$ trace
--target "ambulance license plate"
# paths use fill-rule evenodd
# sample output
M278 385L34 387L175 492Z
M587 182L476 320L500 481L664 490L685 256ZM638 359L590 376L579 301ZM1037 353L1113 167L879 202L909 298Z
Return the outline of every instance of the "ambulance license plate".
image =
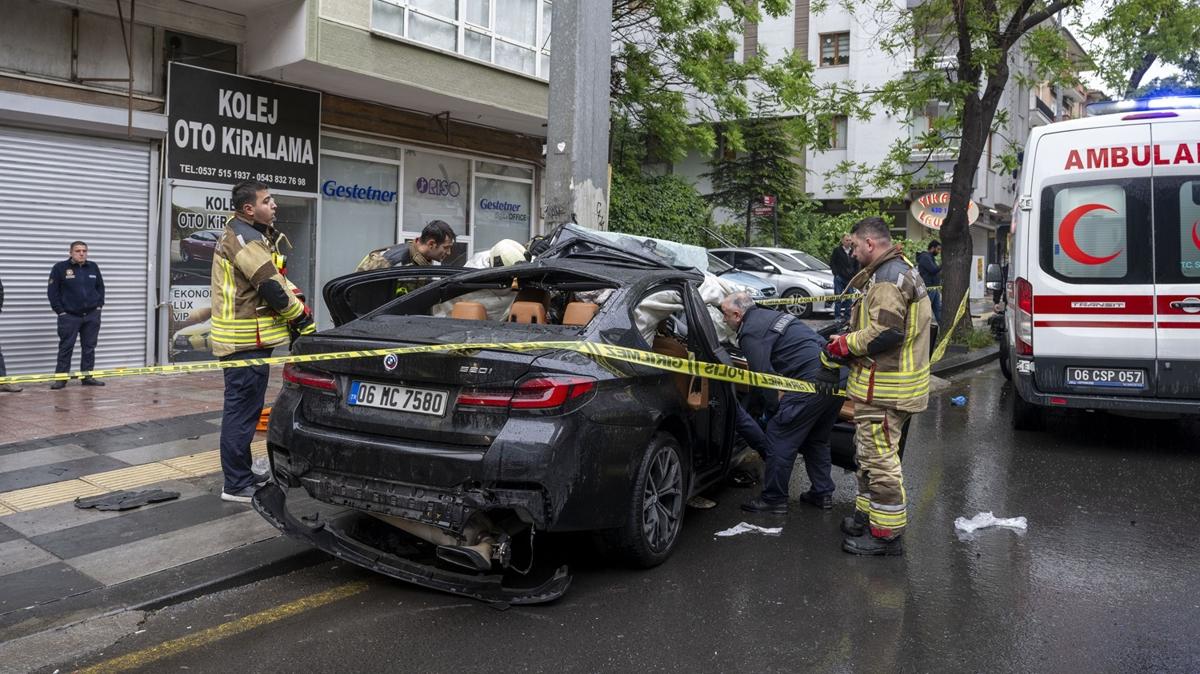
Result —
M438 416L445 414L448 395L445 391L432 390L357 381L352 381L347 403L354 406L366 406Z
M1068 367L1066 371L1066 384L1073 386L1078 386L1129 389L1146 389L1145 376L1145 371L1140 369L1120 369L1102 368Z

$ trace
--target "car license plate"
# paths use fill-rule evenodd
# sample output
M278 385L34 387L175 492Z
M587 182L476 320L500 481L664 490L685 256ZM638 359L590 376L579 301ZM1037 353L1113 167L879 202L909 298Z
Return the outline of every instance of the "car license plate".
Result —
M352 381L347 403L353 406L366 406L439 416L445 413L448 394L442 391L357 381Z
M1144 370L1133 369L1090 368L1084 367L1067 367L1066 379L1067 385L1078 386L1130 389L1142 389L1146 387Z

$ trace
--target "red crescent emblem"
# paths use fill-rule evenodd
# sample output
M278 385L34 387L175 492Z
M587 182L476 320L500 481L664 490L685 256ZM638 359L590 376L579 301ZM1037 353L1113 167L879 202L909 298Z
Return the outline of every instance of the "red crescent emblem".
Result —
M1098 265L1106 263L1114 259L1122 253L1121 249L1106 257L1100 257L1094 256L1082 250L1075 239L1075 229L1080 219L1085 215L1095 210L1104 210L1116 213L1115 209L1105 205L1092 203L1079 206L1069 212L1060 223L1059 234L1060 245L1065 253L1074 260L1082 264L1093 265Z
M1198 227L1200 227L1200 220L1197 220L1193 225L1191 233L1192 241L1194 245L1197 249L1200 249L1200 233L1198 233Z

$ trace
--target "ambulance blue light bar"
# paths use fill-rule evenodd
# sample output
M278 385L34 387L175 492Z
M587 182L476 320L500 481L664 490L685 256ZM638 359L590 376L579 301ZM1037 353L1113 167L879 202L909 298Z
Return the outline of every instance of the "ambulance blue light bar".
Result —
M1093 116L1115 114L1187 109L1200 109L1200 96L1180 95L1118 101L1107 101L1092 103L1086 106L1087 116Z

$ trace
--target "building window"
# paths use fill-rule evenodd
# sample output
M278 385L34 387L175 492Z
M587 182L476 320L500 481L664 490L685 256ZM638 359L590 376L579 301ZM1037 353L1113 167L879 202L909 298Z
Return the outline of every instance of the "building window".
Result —
M820 44L821 48L820 61L820 66L834 66L845 65L849 63L850 41L850 32L820 34Z
M375 32L412 41L543 79L548 79L552 2L548 0L372 0L371 28Z
M833 149L844 149L847 147L848 119L846 116L834 116L831 123L831 142L830 147Z
M910 127L910 140L914 149L923 149L931 145L933 138L929 135L931 131L939 133L937 119L953 116L953 112L949 103L938 101L930 101L925 107L914 111ZM956 148L959 144L959 138L945 138L945 144L949 147Z

